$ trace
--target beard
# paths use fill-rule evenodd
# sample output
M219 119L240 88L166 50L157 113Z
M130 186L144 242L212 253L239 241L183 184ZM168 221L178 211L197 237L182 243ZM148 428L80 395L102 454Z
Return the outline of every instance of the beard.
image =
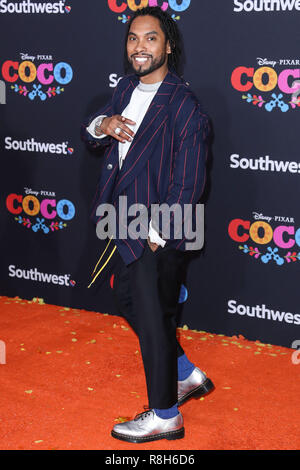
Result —
M134 65L134 63L133 59L128 57L128 60L131 66L135 73L138 77L142 77L147 75L153 72L163 66L166 60L167 54L168 53L163 53L161 56L155 59L151 58L151 62L148 68L143 69L143 65L138 66L137 69Z

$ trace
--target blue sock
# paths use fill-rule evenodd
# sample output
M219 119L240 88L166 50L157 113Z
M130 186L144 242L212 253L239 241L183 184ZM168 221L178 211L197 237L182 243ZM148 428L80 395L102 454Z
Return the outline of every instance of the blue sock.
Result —
M178 380L182 381L186 379L193 371L195 369L195 365L188 360L187 356L184 353L182 356L178 357ZM168 419L176 416L179 412L176 404L172 407L167 409L158 409L154 408L156 415L163 419Z
M163 419L167 419L175 417L179 412L176 404L172 407L167 409L158 409L154 408L156 415Z
M195 369L195 365L189 361L186 355L184 353L182 356L178 357L178 380L181 381L185 380L193 371Z

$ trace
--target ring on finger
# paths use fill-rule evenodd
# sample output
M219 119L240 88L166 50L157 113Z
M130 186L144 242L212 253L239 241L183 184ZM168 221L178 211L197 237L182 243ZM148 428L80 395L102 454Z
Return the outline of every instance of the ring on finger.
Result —
M120 134L121 130L120 128L116 128L115 130L115 134L118 135Z

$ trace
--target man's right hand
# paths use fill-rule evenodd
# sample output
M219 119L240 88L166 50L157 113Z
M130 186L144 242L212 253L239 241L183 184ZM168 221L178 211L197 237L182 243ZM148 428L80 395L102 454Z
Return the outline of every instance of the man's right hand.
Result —
M120 115L116 115L104 118L99 128L96 127L95 131L96 135L106 134L111 136L120 142L124 143L127 141L131 142L134 135L133 131L125 124L133 125L137 124L131 120L124 117ZM116 132L117 129L117 134Z

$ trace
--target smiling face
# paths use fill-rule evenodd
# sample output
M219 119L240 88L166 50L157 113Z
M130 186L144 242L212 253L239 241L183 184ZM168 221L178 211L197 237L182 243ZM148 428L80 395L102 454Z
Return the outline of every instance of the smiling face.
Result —
M155 83L163 80L168 72L168 56L171 52L170 46L161 27L158 19L149 15L137 17L132 23L129 32L127 42L127 51L128 59L133 68L135 73L140 77L142 82L147 83Z

